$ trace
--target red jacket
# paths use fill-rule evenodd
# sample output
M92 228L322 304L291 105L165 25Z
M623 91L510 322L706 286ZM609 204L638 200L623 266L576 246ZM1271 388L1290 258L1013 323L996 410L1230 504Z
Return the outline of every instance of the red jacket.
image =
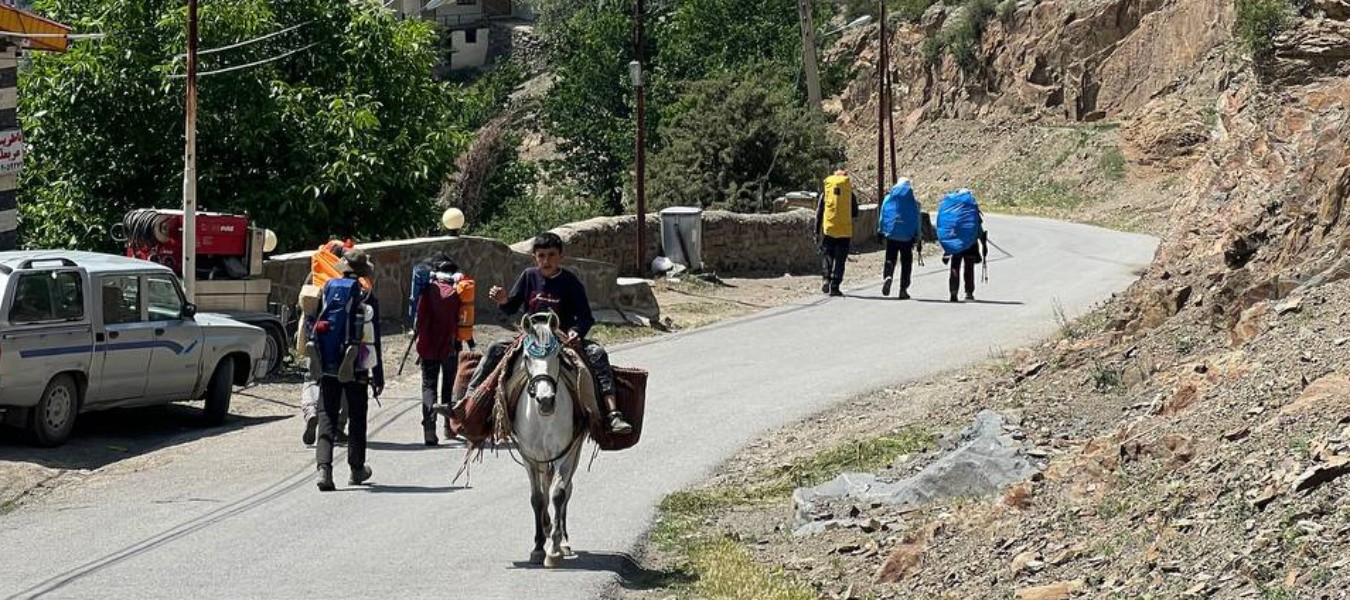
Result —
M416 348L419 356L425 361L442 361L452 356L455 351L455 345L461 301L450 282L434 281L427 285L419 299L415 329L417 337Z

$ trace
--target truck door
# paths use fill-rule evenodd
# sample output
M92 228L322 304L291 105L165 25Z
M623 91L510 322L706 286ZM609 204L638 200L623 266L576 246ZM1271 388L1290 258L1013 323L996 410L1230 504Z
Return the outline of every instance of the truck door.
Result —
M116 402L141 399L146 391L146 384L154 338L154 325L145 320L139 275L124 275L107 275L99 277L95 285L100 302L102 327L95 330L95 342L100 358L98 402Z
M10 276L11 286L0 285L0 299L7 308L2 316L6 325L0 327L0 387L7 405L31 406L37 403L52 375L61 372L88 373L93 349L91 328L86 311L82 272L78 270L43 271L20 271ZM3 298L6 286L11 290L10 298Z
M189 400L204 369L215 365L201 366L203 351L201 347L202 332L197 323L183 314L185 301L175 277L171 275L148 275L143 277L143 284L146 291L149 321L153 326L155 345L151 354L149 375L146 394L147 398L157 400Z

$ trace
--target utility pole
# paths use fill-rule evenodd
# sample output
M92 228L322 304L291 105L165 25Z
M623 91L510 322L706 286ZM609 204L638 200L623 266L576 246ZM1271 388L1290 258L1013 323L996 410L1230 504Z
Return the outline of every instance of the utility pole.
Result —
M817 58L814 21L811 0L797 0L800 22L803 66L805 74L809 105L812 111L819 110L822 102L822 95Z
M886 109L889 133L890 155L890 165L893 178L899 179L896 152L896 136L894 118L894 73L890 54L891 50L891 41L888 36L883 38L883 50L886 56L885 87Z
M197 99L196 80L197 75L198 17L198 0L188 0L188 24L186 70L186 136L184 177L183 186L182 256L182 275L185 294L189 302L195 302L195 291L196 228L195 224L196 196L195 148Z
M633 70L633 74L636 94L636 112L637 126L635 139L636 163L636 206L637 228L635 262L638 276L646 272L645 252L646 248L646 239L645 218L646 214L645 197L645 83L644 60L644 0L635 0L635 46L636 66Z
M889 67L887 63L886 40L886 23L885 0L878 0L878 11L880 50L878 54L879 67L877 71L878 105L877 144L877 196L876 201L879 206L885 196L886 182L885 145L885 130L887 106L886 83L886 73Z

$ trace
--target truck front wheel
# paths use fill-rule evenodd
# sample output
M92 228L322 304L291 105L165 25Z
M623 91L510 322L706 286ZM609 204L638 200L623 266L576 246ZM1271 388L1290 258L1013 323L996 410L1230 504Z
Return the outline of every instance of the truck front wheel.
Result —
M267 365L267 376L276 375L280 371L286 356L288 346L281 328L273 324L262 326L267 336L264 358Z
M223 424L227 416L233 390L234 370L234 359L227 357L222 359L216 367L208 384L205 398L203 419L206 425L218 425Z

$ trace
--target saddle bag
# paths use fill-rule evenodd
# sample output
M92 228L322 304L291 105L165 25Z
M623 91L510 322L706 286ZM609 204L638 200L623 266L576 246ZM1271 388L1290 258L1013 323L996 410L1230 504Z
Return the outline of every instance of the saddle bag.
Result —
M641 437L645 408L645 401L648 373L645 369L614 366L613 370L616 392L616 400L619 408L633 428L632 433L620 435L609 432L607 419L594 419L591 424L591 436L601 450L608 451L624 450L635 446Z
M468 390L468 383L483 356L479 353L469 352L462 352L459 357L455 388L452 395L454 402L451 413L450 424L453 433L464 438L472 445L477 445L491 437L493 430L491 417L495 400L496 381L491 380L483 382L476 390Z

